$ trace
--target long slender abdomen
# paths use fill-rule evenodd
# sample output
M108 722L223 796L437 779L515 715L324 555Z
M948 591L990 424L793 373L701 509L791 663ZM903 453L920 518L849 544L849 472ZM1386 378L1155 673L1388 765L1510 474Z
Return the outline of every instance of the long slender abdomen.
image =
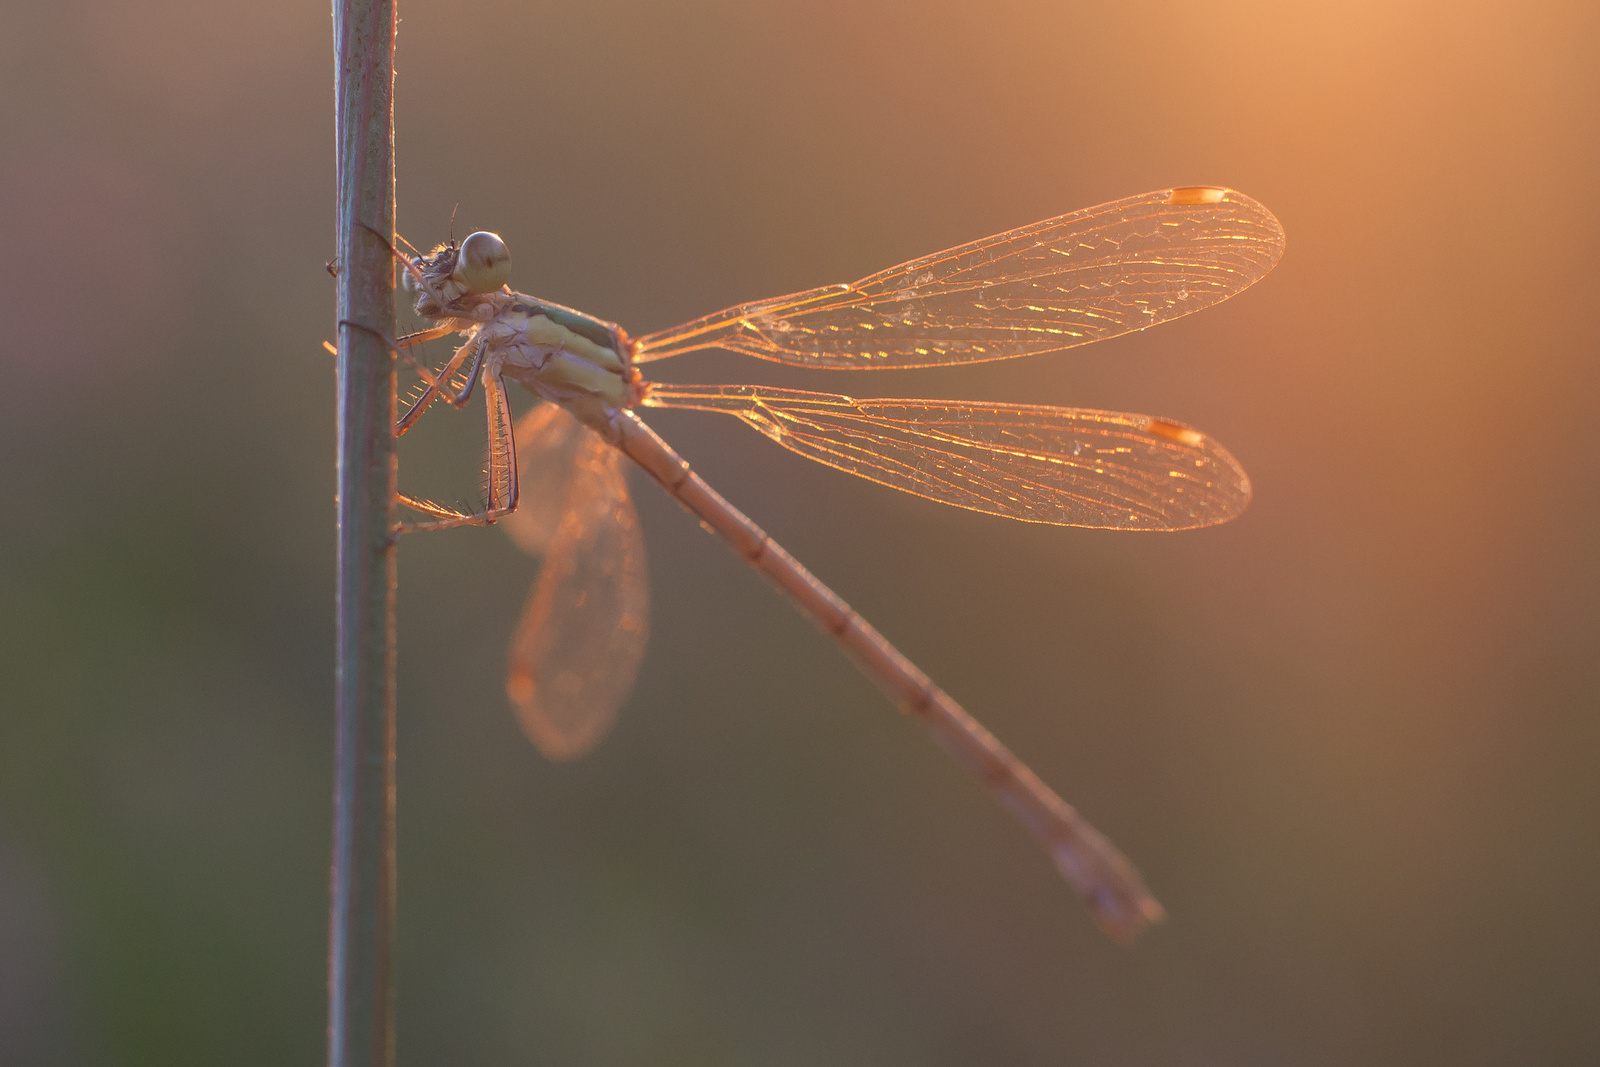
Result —
M848 605L754 523L713 490L657 435L631 411L623 410L614 421L619 448L783 592L852 656L858 664L903 710L923 720L958 761L987 784L1045 846L1068 881L1084 896L1100 925L1115 939L1126 942L1165 915L1127 858Z

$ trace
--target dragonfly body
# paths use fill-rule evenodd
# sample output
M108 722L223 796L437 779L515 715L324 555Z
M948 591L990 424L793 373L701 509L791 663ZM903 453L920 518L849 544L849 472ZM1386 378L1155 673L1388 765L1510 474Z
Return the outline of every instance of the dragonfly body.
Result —
M630 385L629 348L619 327L592 318L586 324L593 328L580 333L552 316L553 307L542 301L517 293L493 294L493 317L476 329L476 340L485 347L483 374L517 381L544 400L562 405L582 422L612 441L617 435L612 425L619 411L637 404L639 397ZM592 339L595 334L606 338L609 344ZM560 317L571 323L574 312Z
M1260 204L1228 189L1166 189L1041 222L901 265L857 281L751 303L635 339L613 323L506 288L510 259L498 237L484 232L406 264L419 292L417 310L439 324L416 338L460 331L469 338L422 391L397 428L403 433L438 396L460 406L481 381L489 414L490 465L487 508L471 513L401 497L429 518L400 529L434 529L506 519L514 537L547 560L512 645L507 689L526 730L547 756L570 759L599 740L631 686L646 633L642 544L617 457L626 455L831 635L903 710L917 717L1038 836L1108 933L1125 940L1164 914L1124 856L847 604L699 477L636 413L643 406L729 413L797 454L929 499L1026 521L1132 530L1179 530L1226 521L1249 502L1250 483L1231 455L1200 432L1165 418L1072 408L916 399L859 400L838 394L731 385L655 385L644 381L638 365L714 346L779 362L830 369L896 368L983 361L1065 348L1146 327L1223 300L1269 271L1283 251L1282 227ZM513 428L505 381L518 381L547 402Z

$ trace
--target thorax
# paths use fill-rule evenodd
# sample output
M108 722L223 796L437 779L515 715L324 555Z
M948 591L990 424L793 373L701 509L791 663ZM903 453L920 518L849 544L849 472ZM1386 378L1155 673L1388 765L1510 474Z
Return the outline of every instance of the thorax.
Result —
M626 334L614 325L563 307L515 293L495 293L474 338L485 347L485 373L515 380L546 400L562 404L583 421L597 429L609 425L617 410L637 403L637 372L632 370Z

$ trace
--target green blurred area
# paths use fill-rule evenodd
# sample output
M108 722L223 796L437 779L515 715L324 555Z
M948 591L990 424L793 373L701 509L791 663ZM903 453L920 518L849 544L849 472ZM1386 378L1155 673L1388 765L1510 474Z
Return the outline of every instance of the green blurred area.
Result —
M661 367L667 380L768 382L869 395L963 396L1148 411L1204 428L1252 473L1257 499L1233 525L1169 538L1032 527L943 508L808 464L724 421L668 412L650 419L708 479L859 609L1134 857L1172 918L1129 951L1104 941L1033 842L817 633L651 485L635 482L652 564L653 641L617 731L583 762L547 765L520 735L503 698L504 646L536 567L491 529L407 539L400 554L400 1062L481 1064L1590 1063L1600 1060L1598 610L1600 165L1600 19L1590 4L594 3L411 3L402 3L397 101L400 230L421 246L482 227L507 237L518 288L648 331L747 300L841 280L997 230L1151 188L1208 183L1236 186L1274 209L1290 235L1285 261L1260 286L1201 316L1054 358L877 377L802 374L711 353ZM330 19L325 5L9 3L0 37L0 227L10 320L0 357L0 1064L310 1064L322 1057L332 731L333 390L332 135ZM403 449L401 476L476 482L476 410L431 413L465 444Z

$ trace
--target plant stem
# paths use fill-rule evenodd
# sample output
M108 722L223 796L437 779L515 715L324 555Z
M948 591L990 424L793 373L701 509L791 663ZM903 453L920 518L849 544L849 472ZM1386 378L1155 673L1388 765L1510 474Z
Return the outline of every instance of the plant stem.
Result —
M395 549L391 539L396 493L395 374L392 355L382 338L394 334L393 267L388 249L369 226L392 238L394 228L393 65L396 16L393 0L333 0L336 84L338 304L337 423L338 537L337 556L336 739L329 965L328 1064L332 1067L391 1067L394 1061L393 958L395 901Z

